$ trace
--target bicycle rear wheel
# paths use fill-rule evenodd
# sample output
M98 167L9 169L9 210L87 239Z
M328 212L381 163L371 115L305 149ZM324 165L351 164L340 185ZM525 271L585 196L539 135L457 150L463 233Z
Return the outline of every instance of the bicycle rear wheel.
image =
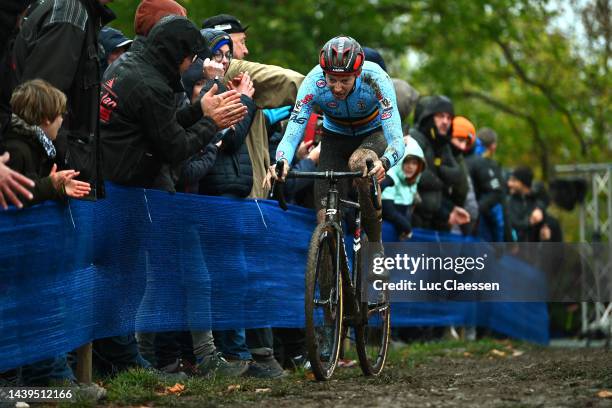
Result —
M362 285L363 281L361 274L365 272L361 269L361 259L358 259L357 266L359 273L357 277L358 293L362 298L360 304L361 322L355 326L355 333L356 349L359 359L360 366L365 376L374 376L379 375L385 364L388 348L390 333L390 312L389 295L388 291L384 291L378 292L376 298L372 298L372 295L368 296L367 286L362 292ZM362 245L368 241L362 237ZM361 250L357 256L361 258Z
M336 250L338 243L336 237L335 227L328 222L317 226L313 234L309 249L306 273L305 292L305 298L306 342L309 360L315 377L321 381L330 379L337 364L341 342L343 317L342 284L342 275L336 267Z

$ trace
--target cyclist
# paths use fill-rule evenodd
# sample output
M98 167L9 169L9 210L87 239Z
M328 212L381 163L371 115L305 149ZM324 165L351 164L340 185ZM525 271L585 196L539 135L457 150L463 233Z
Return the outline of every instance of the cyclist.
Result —
M337 36L328 41L319 52L319 64L312 69L301 85L285 134L276 151L276 163L283 159L286 163L281 178L283 182L295 153L304 135L310 115L316 104L323 114L323 130L318 170L353 171L366 170L366 159L373 159L374 166L369 175L375 174L379 182L383 180L387 171L404 156L404 147L402 127L392 80L376 63L366 61L362 48L356 40L347 36ZM355 179L362 211L362 223L370 242L379 244L382 253L381 232L381 210L375 210L370 198L368 179ZM318 211L317 218L319 223L325 221L324 209L326 205L327 185L324 180L315 180L315 199ZM264 184L268 187L271 179L277 179L275 165L271 165ZM341 197L346 197L349 186L349 180L338 185Z

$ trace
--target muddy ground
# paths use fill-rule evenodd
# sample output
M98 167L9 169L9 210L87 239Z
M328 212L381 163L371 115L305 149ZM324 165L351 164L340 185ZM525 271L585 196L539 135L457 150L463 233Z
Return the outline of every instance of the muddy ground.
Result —
M479 356L455 350L449 356L437 355L427 357L410 365L410 360L391 363L380 378L372 379L361 377L358 369L345 369L338 372L338 378L326 383L317 383L305 380L295 384L294 390L284 388L283 395L275 395L273 384L269 395L261 399L242 401L216 401L218 403L236 406L249 406L263 403L276 407L319 407L323 406L346 407L480 407L612 407L612 398L604 398L606 390L612 392L612 353L601 349L577 349L539 348L526 351L509 351L499 347L500 353L489 353Z
M337 369L333 379L327 382L316 382L309 371L301 370L291 373L283 380L267 380L248 378L231 379L227 378L206 379L195 377L178 386L173 383L162 383L149 372L141 370L128 371L102 384L109 391L106 400L94 404L83 402L77 405L113 407L123 406L142 407L164 406L189 407L311 407L466 407L612 407L612 352L601 348L567 348L534 346L529 344L504 340L483 339L475 342L447 341L411 344L393 348L389 353L387 366L378 378L363 377L358 367Z

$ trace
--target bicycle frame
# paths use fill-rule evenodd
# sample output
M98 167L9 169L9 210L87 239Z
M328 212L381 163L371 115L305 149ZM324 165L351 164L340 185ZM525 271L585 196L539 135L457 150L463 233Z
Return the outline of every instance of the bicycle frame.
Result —
M356 293L361 286L359 281L361 266L358 261L358 256L361 250L361 209L359 203L341 199L337 187L339 180L343 178L349 178L362 177L361 172L347 172L326 171L322 172L290 172L287 177L324 179L329 181L329 187L327 195L327 204L325 208L325 221L334 224L337 244L335 251L335 269L340 273L347 286L345 292L347 296L347 315L352 324L360 324L363 319L367 320L368 311L361 311L360 300L361 293ZM352 277L349 272L348 262L340 216L340 206L357 209L356 226L353 241L354 256L352 266ZM276 198L280 206L284 211L288 208L283 195L281 183L275 182L272 187L270 198ZM376 187L376 176L371 176L371 187L372 201L375 207L378 208L378 191ZM282 174L284 163L281 159L277 168L277 175ZM368 171L372 169L374 163L367 159L366 164ZM338 286L335 291L338 293Z
M331 223L335 226L336 240L336 253L334 254L335 266L335 270L342 274L342 280L345 284L344 292L346 296L345 306L347 320L351 321L353 325L358 321L361 315L359 298L360 294L356 292L359 287L358 282L360 275L361 266L358 261L358 256L361 250L361 213L360 204L339 198L339 192L336 185L338 181L331 176L327 197L327 204L325 210L325 222ZM349 272L348 263L348 256L346 252L344 233L340 216L340 206L348 208L353 208L357 210L355 230L353 238L353 254L352 267ZM336 286L336 294L339 290Z

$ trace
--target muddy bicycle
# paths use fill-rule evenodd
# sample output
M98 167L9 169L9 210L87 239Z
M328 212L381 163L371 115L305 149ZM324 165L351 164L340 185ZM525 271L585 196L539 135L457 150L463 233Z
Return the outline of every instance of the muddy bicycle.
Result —
M318 380L327 380L331 378L337 365L343 340L349 333L349 326L353 328L355 346L362 371L366 376L376 376L383 370L388 348L390 329L390 306L388 293L380 291L372 298L365 287L366 277L362 265L362 252L368 237L361 231L361 213L359 203L341 199L337 186L340 179L363 177L362 172L337 172L333 171L311 172L301 172L289 171L287 178L306 178L323 179L329 182L325 212L325 220L317 226L312 235L308 252L305 281L305 326L307 351L313 373ZM351 266L346 252L343 226L340 208L351 208L356 210L357 214L353 239L353 254ZM273 194L282 209L288 209L283 194L282 183L274 183ZM376 178L371 176L371 199L375 206L379 205L378 191ZM276 170L278 175L283 173L284 161L279 161ZM372 161L367 160L368 172L373 166Z

